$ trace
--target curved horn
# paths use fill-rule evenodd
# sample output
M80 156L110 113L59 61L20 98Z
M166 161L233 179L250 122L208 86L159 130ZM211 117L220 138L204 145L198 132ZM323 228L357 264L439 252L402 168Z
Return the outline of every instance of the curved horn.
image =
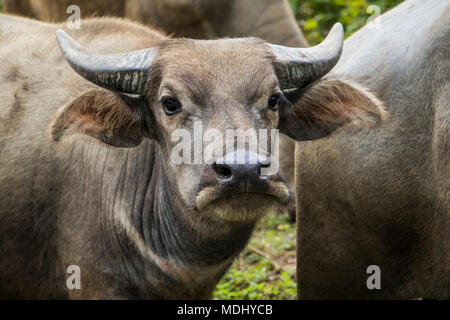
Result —
M278 76L281 88L288 89L299 88L320 78L329 72L337 63L341 55L343 46L344 34L342 24L336 23L333 27L324 41L318 45L310 48L294 48L277 45L269 44L270 48L276 57L277 70L280 74Z
M89 81L104 88L119 92L138 95L144 93L149 76L153 58L155 56L157 49L152 48L121 54L110 54L104 55L100 54L90 53L62 30L57 30L56 35L57 41L62 52L66 60L73 69L80 75Z

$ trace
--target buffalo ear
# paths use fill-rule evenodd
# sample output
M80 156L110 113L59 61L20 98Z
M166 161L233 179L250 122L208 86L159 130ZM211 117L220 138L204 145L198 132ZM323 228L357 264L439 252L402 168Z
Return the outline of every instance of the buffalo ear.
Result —
M57 113L50 125L50 132L51 138L55 141L60 141L63 137L75 134L83 134L91 136L109 145L119 147L134 147L140 144L144 137L154 138L154 126L153 119L147 110L144 98L140 97L135 98L121 94L104 90L94 90L83 94L72 101Z
M348 123L351 123L359 127L364 127L377 125L387 118L387 112L384 110L383 103L367 90L351 81L338 79L329 79L325 78L314 83L306 87L286 94L288 101L295 101L291 103L284 102L280 109L279 126L279 130L294 139L300 141L318 139L327 136L340 127Z

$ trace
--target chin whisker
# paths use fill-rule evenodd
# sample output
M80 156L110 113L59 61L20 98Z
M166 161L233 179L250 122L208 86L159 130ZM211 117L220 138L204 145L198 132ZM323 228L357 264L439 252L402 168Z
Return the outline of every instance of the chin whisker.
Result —
M195 203L198 211L210 217L232 222L247 222L257 220L268 213L284 212L290 199L291 195L287 186L284 182L271 182L268 188L265 192L246 193L224 194L222 190L218 187L206 187L199 192L196 198Z

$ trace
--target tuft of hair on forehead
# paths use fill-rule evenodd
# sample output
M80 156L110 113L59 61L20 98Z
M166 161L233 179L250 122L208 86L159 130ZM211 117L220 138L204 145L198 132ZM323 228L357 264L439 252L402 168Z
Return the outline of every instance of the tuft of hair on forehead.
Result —
M228 38L230 39L206 40L180 39L169 39L162 42L159 46L159 53L155 63L159 63L163 69L166 66L173 66L182 70L193 69L206 72L218 71L224 68L241 68L244 64L255 66L260 65L262 59L272 63L273 56L263 40L256 38Z
M155 92L161 81L178 83L182 85L182 89L187 89L194 91L193 96L204 96L218 88L222 94L239 91L235 94L242 96L256 89L261 82L271 74L275 75L273 64L273 55L263 40L256 38L229 38L231 39L208 40L178 39L170 39L161 43L152 67L152 80L148 92Z

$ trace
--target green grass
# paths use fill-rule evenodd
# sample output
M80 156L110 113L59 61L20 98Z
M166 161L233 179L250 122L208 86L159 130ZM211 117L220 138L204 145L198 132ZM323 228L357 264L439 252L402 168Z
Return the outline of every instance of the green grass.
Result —
M248 245L236 260L230 269L217 286L214 295L214 299L289 299L296 299L295 260L295 225L287 222L287 215L278 215L280 216L269 215L264 218L256 229Z
M337 21L343 24L346 38L363 26L368 22L369 17L376 13L372 10L368 10L369 6L376 6L380 14L394 7L404 0L288 0L299 24L302 28L306 38L311 45L315 45L321 42L332 26Z

